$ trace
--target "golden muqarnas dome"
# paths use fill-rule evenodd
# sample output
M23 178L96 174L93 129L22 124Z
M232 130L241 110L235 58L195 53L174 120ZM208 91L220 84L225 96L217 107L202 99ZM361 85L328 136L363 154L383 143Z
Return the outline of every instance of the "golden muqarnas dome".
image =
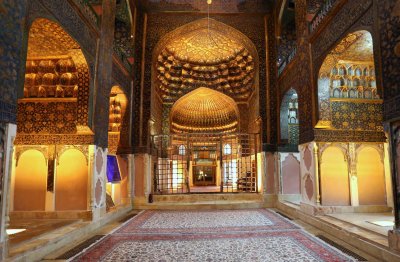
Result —
M191 132L202 133L215 132L236 132L238 128L238 109L234 100L227 96L217 91L202 87L197 89L179 99L173 106L171 110L171 128L174 133Z

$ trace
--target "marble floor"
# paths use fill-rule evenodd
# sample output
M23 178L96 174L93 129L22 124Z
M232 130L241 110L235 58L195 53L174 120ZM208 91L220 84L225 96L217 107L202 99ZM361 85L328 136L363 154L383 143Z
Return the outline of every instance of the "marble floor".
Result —
M80 220L68 219L12 219L8 227L10 248L14 248L13 247L35 238L39 236L79 221ZM14 229L24 230L18 233L11 234Z
M374 222L382 222L380 221L389 222L394 222L394 215L390 212L385 213L337 213L327 215L358 226L369 230L382 235L387 236L388 230L392 229L393 225L384 226L380 226L373 223Z

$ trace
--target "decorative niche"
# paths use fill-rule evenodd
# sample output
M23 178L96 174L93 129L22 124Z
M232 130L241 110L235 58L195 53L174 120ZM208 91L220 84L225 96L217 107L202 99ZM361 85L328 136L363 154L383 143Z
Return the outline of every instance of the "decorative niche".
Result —
M50 57L28 58L26 64L26 68L24 88L24 98L78 98L78 83L77 70L74 62L70 56L60 56L58 57Z

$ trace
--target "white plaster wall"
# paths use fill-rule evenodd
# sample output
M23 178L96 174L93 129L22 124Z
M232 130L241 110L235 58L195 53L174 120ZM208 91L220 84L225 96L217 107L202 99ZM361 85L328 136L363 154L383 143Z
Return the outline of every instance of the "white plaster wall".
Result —
M277 181L277 185L279 197L280 200L284 200L298 202L301 200L301 194L283 194L283 180L282 173L283 163L285 160L290 154L294 156L297 161L299 161L299 166L301 158L300 153L294 152L279 152L278 155L277 160L277 164L279 167L277 170L277 177L278 177ZM301 169L300 171L300 180L301 178Z

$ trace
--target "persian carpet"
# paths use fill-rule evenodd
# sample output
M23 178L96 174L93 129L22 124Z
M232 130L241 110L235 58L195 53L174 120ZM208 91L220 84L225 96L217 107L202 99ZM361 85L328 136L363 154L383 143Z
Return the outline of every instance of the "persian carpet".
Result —
M262 209L251 209L249 210L221 210L199 211L145 211L129 220L116 230L91 247L79 254L74 261L181 261L271 261L275 262L284 261L356 261L309 234L293 223L268 210Z

